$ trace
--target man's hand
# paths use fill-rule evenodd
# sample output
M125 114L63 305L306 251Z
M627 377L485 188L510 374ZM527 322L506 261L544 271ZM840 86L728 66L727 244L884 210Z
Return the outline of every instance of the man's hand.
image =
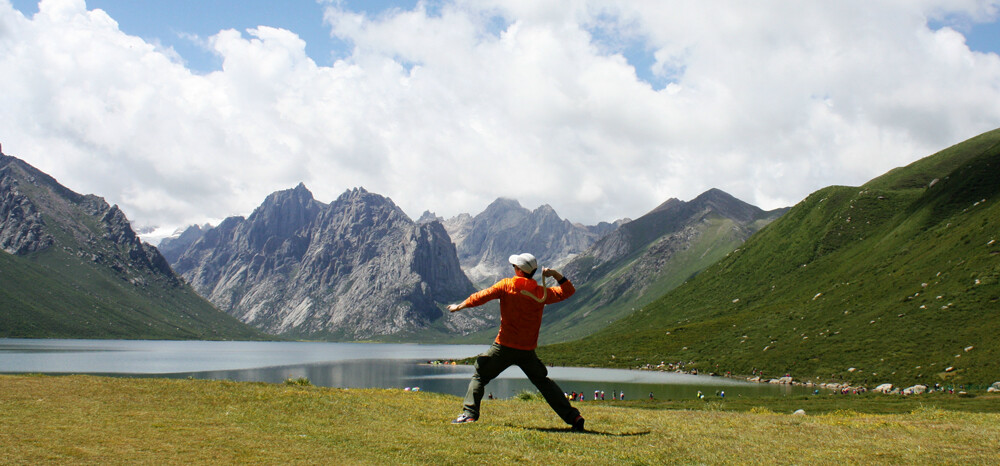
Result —
M561 273L553 269L545 268L543 268L542 272L542 276L545 277L552 277L556 279L557 281L562 279L563 277Z
M447 309L451 312L455 312L464 308L464 303L459 303L461 304L451 304L447 306Z

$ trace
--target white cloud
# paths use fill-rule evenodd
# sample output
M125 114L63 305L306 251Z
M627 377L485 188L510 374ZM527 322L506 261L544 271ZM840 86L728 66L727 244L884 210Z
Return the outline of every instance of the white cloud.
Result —
M793 204L812 191L831 184L857 184L944 147L1000 125L1000 56L969 51L959 31L928 28L929 20L995 21L997 1L776 2L719 4L593 1L453 2L429 12L424 4L371 17L328 5L325 16L333 35L355 47L331 67L316 66L296 33L263 25L247 31L224 30L204 41L222 58L222 70L202 75L189 71L173 50L122 33L113 19L74 0L43 0L37 15L28 19L0 0L0 139L6 152L23 158L77 191L95 193L121 205L136 226L179 226L249 212L271 192L305 182L319 200L328 201L355 185L389 196L415 218L426 208L445 216L480 211L497 196L514 197L530 208L549 202L563 217L587 223L641 215L669 197L689 199L714 186L767 209ZM671 83L661 89L642 81L617 45L638 42L655 60L650 71Z

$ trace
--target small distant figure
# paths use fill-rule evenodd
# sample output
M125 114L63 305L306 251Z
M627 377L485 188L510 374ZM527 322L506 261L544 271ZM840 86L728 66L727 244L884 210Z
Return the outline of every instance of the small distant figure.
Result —
M491 391L488 396L489 401L494 399L494 397L492 393Z
M725 391L721 391L720 394L720 398L725 398Z
M653 392L650 392L649 395L649 400L652 401L654 400L654 396Z
M619 400L624 401L625 397L624 393L622 390L619 395Z

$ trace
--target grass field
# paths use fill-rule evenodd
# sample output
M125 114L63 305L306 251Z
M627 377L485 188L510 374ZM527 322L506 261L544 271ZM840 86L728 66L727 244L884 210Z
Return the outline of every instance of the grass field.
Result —
M461 399L453 396L396 390L348 390L308 386L193 380L103 378L91 376L0 376L0 464L72 463L214 463L431 464L512 464L817 463L1000 464L1000 397L984 394L969 399L955 396L900 397L878 396L696 402L586 402L577 404L587 418L588 433L571 433L545 403L535 398L484 401L483 419L476 424L453 426L448 421L460 412ZM792 408L806 410L806 416L791 415Z

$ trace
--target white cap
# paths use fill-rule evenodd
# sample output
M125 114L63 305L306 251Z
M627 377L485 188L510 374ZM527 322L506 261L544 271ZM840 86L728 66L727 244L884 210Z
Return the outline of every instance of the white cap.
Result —
M537 260L532 254L528 253L511 255L508 260L508 262L529 275L537 269Z

